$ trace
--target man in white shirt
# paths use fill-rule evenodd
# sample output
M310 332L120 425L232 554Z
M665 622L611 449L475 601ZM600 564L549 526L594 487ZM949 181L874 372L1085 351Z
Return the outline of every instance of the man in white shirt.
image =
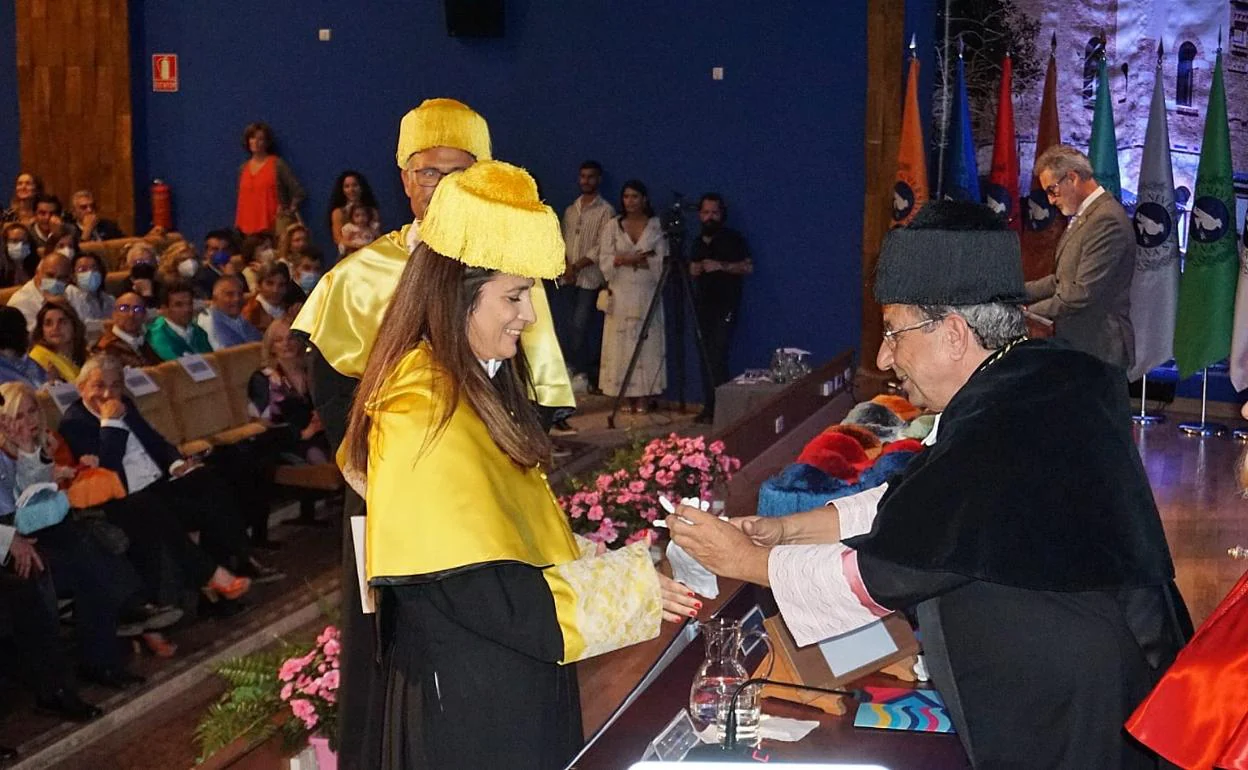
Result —
M601 344L593 344L601 338L602 317L595 310L598 291L605 286L605 279L597 263L597 251L602 228L615 214L614 208L599 195L603 167L596 161L588 160L581 164L579 175L580 196L565 210L562 219L562 229L566 247L567 268L561 279L561 294L570 295L570 313L565 331L564 349L570 369L574 372L573 386L585 385L592 393L597 390L598 361Z
M70 280L72 264L71 260L58 252L54 252L41 259L32 278L11 296L7 304L21 311L27 322L28 331L33 331L39 311L48 300L63 296Z
M1036 173L1050 201L1071 219L1057 246L1054 274L1025 284L1030 312L1054 320L1054 335L1074 347L1127 370L1134 364L1134 331L1130 316L1130 289L1135 270L1136 242L1133 226L1122 206L1095 180L1089 158L1069 145L1053 145L1036 160Z

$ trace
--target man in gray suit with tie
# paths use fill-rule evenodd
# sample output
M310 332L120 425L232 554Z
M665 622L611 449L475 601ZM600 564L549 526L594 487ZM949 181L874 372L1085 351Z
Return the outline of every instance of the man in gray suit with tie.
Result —
M1053 320L1056 338L1126 370L1134 363L1134 332L1129 316L1131 283L1134 272L1136 244L1131 222L1121 204L1096 181L1088 157L1069 145L1054 145L1037 158L1035 172L1050 201L1071 220L1056 248L1055 274L1026 283L1029 312Z

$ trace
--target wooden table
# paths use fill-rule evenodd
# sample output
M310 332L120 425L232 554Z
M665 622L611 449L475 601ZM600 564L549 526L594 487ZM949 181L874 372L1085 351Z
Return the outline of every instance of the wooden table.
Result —
M763 701L763 713L820 722L820 726L798 743L763 741L761 748L770 753L772 762L848 761L879 764L892 770L966 770L970 765L956 736L854 728L853 713L835 717L805 706L769 699ZM572 766L576 770L623 770L640 759L649 743L687 703L691 684L705 653L700 637L694 640L668 667L595 741L585 755ZM766 590L724 580L717 615L740 617L761 599ZM582 678L582 701L591 701L597 688ZM893 686L907 686L894 679L880 677L878 682L868 678L862 682ZM587 731L593 730L587 719Z

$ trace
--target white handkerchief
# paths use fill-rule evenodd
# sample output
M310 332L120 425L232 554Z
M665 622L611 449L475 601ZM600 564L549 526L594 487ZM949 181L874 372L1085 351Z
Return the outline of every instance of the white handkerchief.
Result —
M666 554L673 571L673 576L675 580L685 585L697 594L712 600L718 596L718 584L717 577L698 562L685 550L673 541L667 545Z

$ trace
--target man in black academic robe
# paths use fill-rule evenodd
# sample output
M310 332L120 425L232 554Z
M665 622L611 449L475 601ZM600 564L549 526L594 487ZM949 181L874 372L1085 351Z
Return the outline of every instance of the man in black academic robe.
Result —
M974 203L930 202L908 227L889 234L881 255L874 291L884 310L885 338L876 363L897 376L911 403L939 414L927 447L895 478L865 520L846 502L798 517L839 516L838 537L821 545L786 545L776 522L751 520L734 527L686 508L694 527L669 518L675 540L715 572L771 585L782 614L799 646L848 632L894 610L913 613L921 632L927 663L973 765L978 768L1153 768L1157 760L1126 735L1121 726L1173 657L1190 630L1155 503L1131 433L1125 376L1121 369L1057 342L1025 340L1022 275L1017 236L1004 230L988 210Z

